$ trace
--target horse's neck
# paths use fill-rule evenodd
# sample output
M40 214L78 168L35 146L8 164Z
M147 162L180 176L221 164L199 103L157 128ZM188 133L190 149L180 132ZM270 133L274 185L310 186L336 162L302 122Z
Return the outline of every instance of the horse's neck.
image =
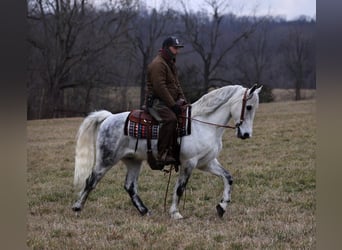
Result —
M202 120L209 123L213 123L219 125L227 125L230 119L232 104L236 102L237 98L240 94L243 89L240 85L235 85L233 86L227 86L217 90L212 91L203 97L193 104L193 117L199 120Z
M194 118L207 123L218 125L227 125L231 117L230 116L230 110L229 106L227 109L226 105L222 105L215 110L215 112L204 114L199 114L194 117ZM212 126L212 128L216 129L219 127L217 126ZM218 130L225 130L222 128Z

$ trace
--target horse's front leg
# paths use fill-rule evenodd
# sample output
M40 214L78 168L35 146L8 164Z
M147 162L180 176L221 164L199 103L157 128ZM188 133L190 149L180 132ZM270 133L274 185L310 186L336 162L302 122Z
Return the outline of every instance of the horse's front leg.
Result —
M141 215L146 215L149 211L140 198L138 194L138 178L140 173L141 167L141 163L143 163L139 160L129 159L123 159L123 161L127 167L127 171L124 188L126 188L125 189L129 195L133 204L137 209Z
M186 187L194 166L194 165L189 163L184 166L185 167L181 166L180 169L180 173L174 189L173 195L172 204L169 211L171 218L176 219L181 219L184 217L179 213L178 206L179 202L186 188Z
M229 171L222 167L222 166L218 161L216 158L210 162L204 167L198 169L209 172L215 175L220 176L223 178L224 185L224 189L222 198L220 202L216 207L217 212L219 216L219 217L223 217L223 215L225 212L228 204L231 200L231 187L233 183L233 179Z

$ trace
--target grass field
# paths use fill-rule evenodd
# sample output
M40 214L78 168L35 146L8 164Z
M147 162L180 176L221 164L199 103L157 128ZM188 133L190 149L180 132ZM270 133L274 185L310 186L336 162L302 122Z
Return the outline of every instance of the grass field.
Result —
M168 176L159 171L152 171L146 164L140 176L139 189L141 198L152 211L152 216L141 217L131 203L128 195L123 188L125 169L121 163L109 172L90 195L83 211L78 216L70 209L75 197L72 189L75 136L82 118L27 121L28 203L27 226L27 245L32 249L200 249L316 249L315 197L316 119L316 104L315 99L297 102L281 102L261 104L255 118L253 138L243 141L234 137L234 132L228 129L225 133L220 161L233 175L234 181L231 202L227 212L222 219L217 217L215 207L221 198L223 184L220 178L195 170L188 184L185 197L180 204L181 212L185 219L176 221L170 219L168 213L164 211L164 199ZM178 175L174 173L171 179L171 191ZM167 200L167 211L172 200L170 191Z
M280 102L295 100L295 89L281 89L275 88L273 89L272 90L272 94L274 98L274 101L277 102L282 101ZM300 90L301 98L304 99L315 99L316 95L316 89L302 89Z

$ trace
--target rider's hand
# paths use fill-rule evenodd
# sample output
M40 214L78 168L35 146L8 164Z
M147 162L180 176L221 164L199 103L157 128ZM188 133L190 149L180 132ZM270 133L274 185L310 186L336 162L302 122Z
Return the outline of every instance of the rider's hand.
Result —
M175 104L175 105L171 107L171 109L176 115L180 115L181 113L181 107L179 105Z
M182 98L181 98L177 100L176 103L177 104L180 106L186 105L187 104L186 100L185 100Z

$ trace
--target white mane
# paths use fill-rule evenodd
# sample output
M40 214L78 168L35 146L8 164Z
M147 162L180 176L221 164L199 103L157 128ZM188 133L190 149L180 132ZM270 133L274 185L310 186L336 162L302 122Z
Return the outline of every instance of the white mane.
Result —
M239 90L243 88L242 86L238 85L229 85L231 86L227 86L216 89L206 94L194 103L192 105L192 116L200 115L205 114L211 113L214 111L223 104L227 102L230 98L232 98L235 93Z

